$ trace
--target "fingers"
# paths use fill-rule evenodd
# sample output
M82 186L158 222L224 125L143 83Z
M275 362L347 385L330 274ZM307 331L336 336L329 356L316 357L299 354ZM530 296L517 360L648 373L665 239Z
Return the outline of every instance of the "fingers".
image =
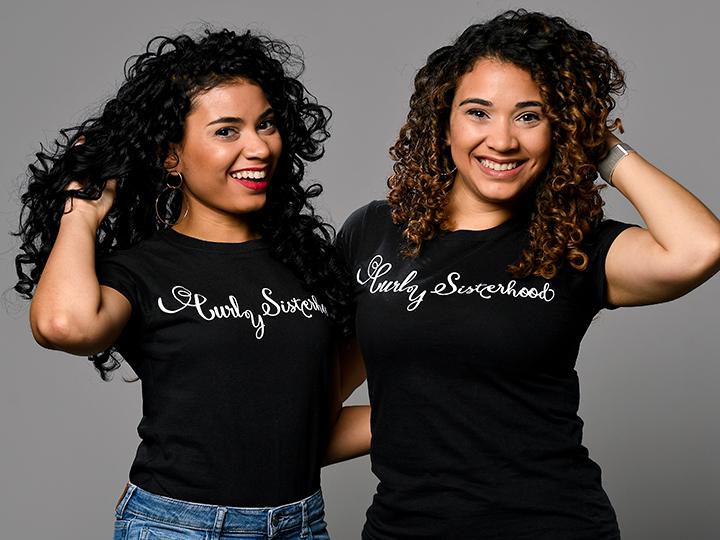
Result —
M82 192L86 185L82 182L74 180L69 182L64 190L69 193L65 199L64 214L69 214L77 207L81 212L86 213L88 212L97 217L97 225L103 220L113 206L117 192L118 181L115 179L106 180L105 186L102 192L99 196L92 196Z
M616 145L617 144L621 143L621 140L616 136L612 133L609 133L606 139L609 148Z
M103 190L114 197L112 198L114 198L117 192L117 187L118 183L117 179L111 179L106 182L105 190Z
M117 192L117 183L118 183L116 179L111 179L106 181L106 185L104 191L114 196ZM66 191L80 190L84 188L85 184L77 180L73 180L66 185L64 189Z
M64 187L65 191L79 190L83 188L84 187L82 183L78 181L71 181Z

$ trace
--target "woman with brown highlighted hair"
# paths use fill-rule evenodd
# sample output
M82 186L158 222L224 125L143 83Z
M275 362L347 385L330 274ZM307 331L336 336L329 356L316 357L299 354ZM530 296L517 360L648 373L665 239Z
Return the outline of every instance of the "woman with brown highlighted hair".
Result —
M623 127L609 116L625 86L623 73L606 48L562 18L523 11L509 11L485 23L469 26L453 44L434 51L416 76L408 117L390 154L395 161L387 202L374 202L353 213L340 233L340 244L355 281L357 346L347 347L358 377L344 381L347 392L362 380L364 359L372 408L372 465L380 481L363 533L364 540L439 538L607 540L620 538L615 513L601 485L600 471L582 444L582 420L578 417L579 391L575 365L582 336L599 310L671 301L700 285L720 269L720 222L699 200L613 135ZM647 229L604 219L598 173L637 209Z

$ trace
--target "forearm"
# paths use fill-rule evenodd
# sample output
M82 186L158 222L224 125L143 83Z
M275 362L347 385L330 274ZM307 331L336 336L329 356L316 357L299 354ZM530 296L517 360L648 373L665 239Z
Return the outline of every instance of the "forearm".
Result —
M339 398L341 403L345 401L366 379L366 374L364 362L359 345L355 337L345 338L339 345L339 371L337 384L339 385Z
M371 437L370 424L370 406L364 405L362 406L347 406L342 408L339 413L332 429L325 460L325 466L368 454L370 450Z
M91 218L79 212L73 211L63 216L57 238L41 275L30 309L30 320L34 337L41 345L52 348L61 348L72 353L74 344L83 342L84 335L96 321L101 303L101 292L95 270L95 244L96 226Z

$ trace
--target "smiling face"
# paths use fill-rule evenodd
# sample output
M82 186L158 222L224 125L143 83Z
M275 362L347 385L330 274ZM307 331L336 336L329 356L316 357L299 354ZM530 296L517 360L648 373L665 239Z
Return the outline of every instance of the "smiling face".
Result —
M219 226L226 230L247 228L247 215L260 209L265 205L267 187L272 178L282 151L282 140L274 121L273 112L262 89L252 81L240 79L215 87L194 97L192 111L186 116L184 138L175 151L179 162L173 169L183 173L185 202L188 208L187 219L181 220L175 228L191 235L204 236L193 233L198 227L204 231Z
M493 59L480 59L473 69L460 78L452 103L446 137L457 170L448 205L450 220L458 228L482 228L500 223L510 217L520 194L536 180L548 163L551 152L551 130L549 121L542 113L543 102L539 89L529 73L513 64ZM495 216L489 221L481 216Z

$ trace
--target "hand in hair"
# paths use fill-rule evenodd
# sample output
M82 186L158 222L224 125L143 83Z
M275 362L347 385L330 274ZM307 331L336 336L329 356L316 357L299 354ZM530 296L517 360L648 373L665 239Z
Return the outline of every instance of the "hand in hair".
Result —
M108 180L99 198L95 199L84 192L85 185L78 181L70 181L65 190L77 192L67 198L58 234L38 284L30 309L30 321L34 338L42 346L84 356L95 354L108 348L117 338L129 318L131 309L128 300L115 290L100 285L95 270L95 246L97 231L101 223L107 216L114 202L117 189L117 180Z
M82 214L90 219L90 224L94 223L96 229L105 218L111 209L115 199L117 190L117 180L109 180L106 184L100 197L96 199L92 197L85 196L82 190L86 187L85 183L76 180L68 183L64 191L75 192L65 200L64 215L74 211L78 214ZM74 147L85 144L85 136L81 135L77 139L71 146Z
M89 224L96 230L111 210L116 197L117 189L117 180L108 180L102 192L101 196L97 199L90 198L82 195L84 184L78 181L71 181L66 188L66 191L75 192L66 199L64 211L65 215L72 213L81 215L87 219Z

